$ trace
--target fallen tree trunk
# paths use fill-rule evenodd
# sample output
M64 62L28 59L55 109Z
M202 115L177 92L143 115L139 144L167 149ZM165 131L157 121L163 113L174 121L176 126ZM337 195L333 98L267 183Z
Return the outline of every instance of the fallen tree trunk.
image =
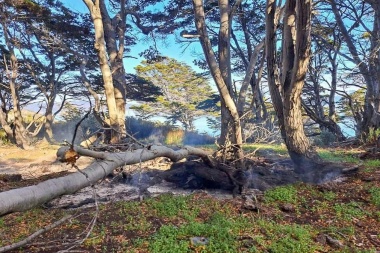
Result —
M48 180L35 185L11 190L0 193L0 216L9 213L28 210L29 209L47 202L55 198L65 194L71 194L83 188L94 184L108 175L116 168L121 166L134 164L160 157L166 157L175 162L180 160L190 155L195 155L207 160L209 155L203 150L191 147L184 147L180 150L176 150L163 146L154 145L148 148L138 149L133 151L114 153L98 152L78 147L75 147L75 151L82 156L88 156L100 159L94 162L86 168L78 172L62 177ZM61 155L70 147L63 147L58 150L57 156Z

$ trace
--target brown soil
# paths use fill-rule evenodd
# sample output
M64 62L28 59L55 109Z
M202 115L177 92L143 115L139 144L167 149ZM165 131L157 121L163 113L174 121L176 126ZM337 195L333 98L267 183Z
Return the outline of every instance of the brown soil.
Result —
M231 211L255 218L257 216L268 218L280 224L307 224L320 231L320 235L315 235L315 240L326 247L324 252L332 252L337 246L330 243L321 234L332 234L339 237L342 244L357 252L357 250L374 249L380 250L380 207L371 204L371 198L368 191L368 187L380 187L380 169L367 170L360 168L356 174L342 177L335 181L309 187L300 187L299 193L304 199L301 205L295 208L285 203L278 205L268 205L262 202L262 195L257 194L259 214L244 207L244 199L239 197L233 200L227 191L218 196L224 196L223 200L214 197L208 193L195 193L192 200L211 199L230 209ZM66 165L58 164L55 160L56 147L52 148L38 148L32 152L25 151L12 147L1 147L0 152L0 173L22 174L22 181L0 180L0 191L35 184L42 181L70 173L75 170ZM161 218L152 216L149 210L144 210L144 204L140 203L143 214L147 216L152 225L147 231L125 230L118 228L112 229L113 224L121 221L126 214L121 215L118 211L118 205L112 203L101 206L100 217L97 222L95 230L106 227L108 235L100 239L99 249L88 244L84 244L74 249L84 252L117 252L127 244L127 248L133 244L133 240L140 238L147 238L156 232L166 221ZM93 216L94 207L86 207L74 212L83 212L81 216L77 217L74 224L65 224L39 237L22 250L12 252L56 252L78 239L78 235L83 232ZM329 207L322 209L314 208L323 200L310 194L315 191L320 193L329 192L334 192L336 196L330 206L355 202L361 204L360 209L369 215L359 218L345 220L337 219L337 213L334 209ZM0 236L0 241L7 242L18 241L18 238L12 235L12 231L16 234L23 230L26 235L33 233L36 229L30 230L28 222L18 221L19 213L7 215L3 220L9 228L9 234ZM51 209L51 207L69 207L91 197L92 189L83 189L84 194L81 199L74 203L73 201L53 203L46 211L47 216L36 225L37 229L47 225L62 217L62 209ZM110 201L110 195L126 195L112 200L133 199L140 195L136 189L129 188L129 194L126 188L120 189L117 184L111 185L112 179L108 179L100 183L99 187L103 186L109 190L107 194L99 197L99 201ZM92 159L80 158L78 167L82 168L90 163ZM40 214L45 209L38 209L37 211L26 214L25 220ZM354 234L342 232L346 228L354 227ZM199 216L200 222L208 217ZM175 191L168 185L168 191ZM135 252L149 252L143 249ZM339 232L331 232L333 228ZM186 194L179 189L180 194ZM135 194L132 199L131 194ZM124 193L120 194L125 189Z

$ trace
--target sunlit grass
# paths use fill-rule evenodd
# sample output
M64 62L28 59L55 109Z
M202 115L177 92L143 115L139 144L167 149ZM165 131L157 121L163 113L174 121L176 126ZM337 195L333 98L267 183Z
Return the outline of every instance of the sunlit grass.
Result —
M332 150L318 148L317 151L319 155L323 160L333 162L340 162L355 163L359 163L360 161L358 157L357 156L358 153L357 152L337 151L330 151Z
M282 144L264 144L258 143L260 144L244 144L243 148L246 152L259 151L269 151L278 154L284 155L288 154L288 152L286 146Z

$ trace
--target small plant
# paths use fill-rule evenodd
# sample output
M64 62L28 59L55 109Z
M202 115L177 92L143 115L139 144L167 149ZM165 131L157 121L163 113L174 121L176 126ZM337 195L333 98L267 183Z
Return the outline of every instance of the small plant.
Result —
M286 185L288 186L282 186L274 188L265 192L264 197L266 202L272 202L279 201L287 203L295 204L298 200L297 195L297 190L294 186L290 185Z
M318 249L318 247L313 240L311 231L311 227L307 226L295 225L282 225L266 220L259 220L258 224L265 232L267 236L267 240L262 242L262 246L268 249L269 252L279 253L288 252L300 253L307 252L313 252Z
M368 167L372 169L375 169L380 168L380 160L378 159L374 159L376 160L365 160L364 165L364 166Z
M328 201L333 201L336 197L336 193L335 193L331 191L328 191L323 193L323 198Z
M124 230L128 231L135 230L133 231L137 231L140 233L148 231L152 226L152 225L147 219L146 215L144 215L140 213L140 214L134 216L130 215L126 216L126 217L124 221Z
M191 245L190 237L204 237L208 240L207 244L202 246L201 252L213 252L217 253L230 252L239 252L238 245L235 235L237 228L241 226L241 222L237 223L229 219L220 213L216 213L206 223L192 222L180 226L166 225L162 226L158 232L154 235L150 241L149 246L150 252L155 253L165 252L176 253L187 253L191 247L198 247L195 245ZM248 224L247 220L245 220L244 224Z
M193 210L190 210L188 206L188 200L191 198L188 196L174 196L167 194L166 195L162 195L157 199L152 199L147 201L148 206L152 209L156 211L158 216L165 217L163 216L170 217L175 217L181 214L188 216L186 217L193 216L191 217L196 216L196 214L190 215Z
M353 201L346 204L344 203L336 204L334 205L334 209L336 212L338 217L341 217L346 220L350 220L353 218L358 218L362 217L366 214L361 208L359 203Z
M373 204L379 207L380 207L380 188L376 187L371 187L369 191L371 195L371 200Z
M319 136L314 139L314 144L318 146L328 146L337 140L336 136L332 133L328 131L322 131Z

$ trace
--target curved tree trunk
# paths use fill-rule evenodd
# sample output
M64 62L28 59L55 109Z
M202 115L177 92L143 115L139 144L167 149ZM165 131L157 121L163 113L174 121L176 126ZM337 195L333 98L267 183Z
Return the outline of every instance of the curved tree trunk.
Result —
M28 210L29 209L47 202L61 195L73 193L83 188L94 184L112 172L115 168L126 165L134 164L153 159L157 157L167 157L174 161L178 161L190 155L195 155L206 159L208 155L205 151L191 147L184 147L178 151L162 146L152 146L148 149L140 149L128 152L115 153L97 152L77 147L75 149L80 155L93 157L101 160L96 161L80 172L73 173L63 177L48 180L35 185L16 189L0 193L0 216L9 213ZM57 156L61 156L69 147L63 147L57 152Z
M281 132L288 150L290 156L295 166L295 171L299 173L303 173L315 168L315 162L320 160L319 156L312 148L309 141L304 132L301 105L301 95L306 75L310 57L311 4L311 0L288 0L285 6L283 38L282 77L279 81L279 76L275 70L276 64L275 49L276 51L275 28L275 18L276 6L274 0L267 0L267 58L269 82L272 99L279 121Z
M225 139L230 133L231 137L231 143L235 154L235 158L238 162L240 167L244 167L243 161L244 155L242 147L243 142L242 131L239 114L237 108L230 91L230 86L228 86L230 78L230 65L229 52L229 42L231 11L228 11L229 5L228 1L223 0L219 3L221 11L221 19L219 39L220 40L219 50L223 51L219 53L221 64L218 65L208 34L205 22L205 15L202 0L193 0L193 4L195 19L195 23L204 54L214 80L217 86L222 101L222 120L223 130L221 133L221 138Z

